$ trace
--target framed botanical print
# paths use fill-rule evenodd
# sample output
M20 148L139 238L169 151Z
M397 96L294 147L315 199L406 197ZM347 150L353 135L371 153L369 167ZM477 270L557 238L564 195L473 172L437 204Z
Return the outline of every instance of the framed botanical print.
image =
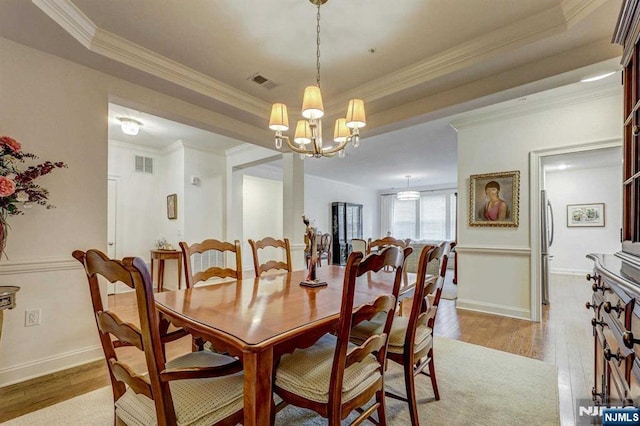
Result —
M579 204L567 205L567 227L605 227L605 218L604 203L595 203L593 204Z

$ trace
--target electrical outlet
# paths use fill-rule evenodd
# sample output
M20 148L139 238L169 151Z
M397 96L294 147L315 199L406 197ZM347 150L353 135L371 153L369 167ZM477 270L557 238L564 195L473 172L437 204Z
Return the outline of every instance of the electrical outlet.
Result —
M41 309L32 309L30 310L25 310L25 327L35 326L40 325L41 315Z

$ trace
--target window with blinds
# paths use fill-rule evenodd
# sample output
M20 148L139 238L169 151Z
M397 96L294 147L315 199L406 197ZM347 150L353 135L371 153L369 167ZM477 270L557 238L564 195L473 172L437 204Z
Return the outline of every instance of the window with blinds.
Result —
M455 193L442 193L422 192L419 200L414 201L398 200L394 198L393 203L392 226L392 233L395 238L404 239L438 241L455 239L456 206Z

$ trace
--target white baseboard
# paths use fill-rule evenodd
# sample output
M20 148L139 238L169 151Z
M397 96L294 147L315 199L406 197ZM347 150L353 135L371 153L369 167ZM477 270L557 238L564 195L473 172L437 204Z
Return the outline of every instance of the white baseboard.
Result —
M497 315L520 319L531 320L531 314L530 309L518 308L510 306L500 305L457 298L456 308L460 309Z
M25 381L30 379L70 368L104 358L104 353L101 345L89 347L72 352L65 353L19 365L16 365L9 368L0 369L0 387L6 386Z

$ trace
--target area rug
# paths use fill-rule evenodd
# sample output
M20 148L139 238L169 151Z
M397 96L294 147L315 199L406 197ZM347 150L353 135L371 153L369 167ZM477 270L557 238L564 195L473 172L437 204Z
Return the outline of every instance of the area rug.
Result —
M440 425L485 425L489 426L521 424L532 425L559 425L557 370L555 366L539 361L454 340L436 337L434 345L439 388L441 398L439 402L434 400L429 378L425 376L416 378L420 420L423 424ZM109 386L6 422L8 426L61 425L113 425L112 395ZM327 422L311 412L290 406L281 411L276 418L276 425L323 425ZM410 425L407 404L387 397L388 424L400 426ZM404 393L402 369L390 361L386 379L387 386L397 393Z
M455 284L451 281L450 280L446 280L442 290L441 298L449 300L453 300L457 299L457 285Z

